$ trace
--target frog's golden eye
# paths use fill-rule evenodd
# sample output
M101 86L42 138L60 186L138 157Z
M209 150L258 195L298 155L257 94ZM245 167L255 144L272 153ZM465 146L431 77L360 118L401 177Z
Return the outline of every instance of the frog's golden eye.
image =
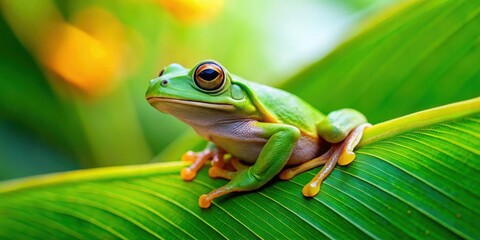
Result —
M158 77L162 76L164 74L165 70L166 69L162 69L159 74Z
M218 64L211 62L206 62L199 65L196 69L194 75L194 81L197 86L202 89L210 92L214 92L221 89L223 87L225 80L225 75L223 69Z

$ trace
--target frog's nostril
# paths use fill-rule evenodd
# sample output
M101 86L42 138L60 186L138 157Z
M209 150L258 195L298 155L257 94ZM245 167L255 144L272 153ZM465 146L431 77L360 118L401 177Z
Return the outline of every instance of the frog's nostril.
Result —
M161 85L164 87L166 87L168 85L169 81L166 79L165 79L161 81Z

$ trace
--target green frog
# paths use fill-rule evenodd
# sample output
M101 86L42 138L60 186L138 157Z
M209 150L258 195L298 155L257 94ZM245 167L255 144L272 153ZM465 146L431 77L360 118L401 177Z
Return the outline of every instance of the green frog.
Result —
M312 197L319 193L322 182L334 168L336 164L345 165L353 161L355 157L353 150L361 139L364 129L369 126L364 115L354 109L341 109L325 115L298 97L285 91L243 79L230 73L217 61L207 60L199 63L190 70L178 64L171 64L162 70L157 78L151 80L145 96L149 104L160 111L174 116L192 127L200 136L208 141L206 148L200 152L189 151L182 156L182 160L193 163L181 170L181 177L187 181L193 180L199 170L207 161L211 160L211 166L208 173L210 177L229 179L227 184L199 197L199 207L208 208L211 204L212 200L220 196L233 192L253 191L261 187L278 175L280 179L287 180L302 172L318 166L324 165L320 171L302 190L303 196Z

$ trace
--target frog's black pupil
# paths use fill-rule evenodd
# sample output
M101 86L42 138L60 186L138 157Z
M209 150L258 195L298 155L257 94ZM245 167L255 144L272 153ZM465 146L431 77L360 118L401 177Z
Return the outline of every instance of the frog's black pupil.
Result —
M203 79L207 81L210 81L215 79L219 74L216 70L212 69L206 69L202 71L201 71L198 76L199 76Z

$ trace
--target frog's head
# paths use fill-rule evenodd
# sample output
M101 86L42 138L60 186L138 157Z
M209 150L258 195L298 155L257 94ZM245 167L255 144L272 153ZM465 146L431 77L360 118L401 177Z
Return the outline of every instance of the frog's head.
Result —
M193 68L189 70L178 64L171 64L162 70L157 78L151 80L146 94L146 98L150 105L163 112L178 116L180 114L185 115L188 110L192 111L215 110L226 112L236 113L244 115L249 115L254 114L255 109L240 86L233 81L232 77L224 67L215 61L207 60L199 63Z

